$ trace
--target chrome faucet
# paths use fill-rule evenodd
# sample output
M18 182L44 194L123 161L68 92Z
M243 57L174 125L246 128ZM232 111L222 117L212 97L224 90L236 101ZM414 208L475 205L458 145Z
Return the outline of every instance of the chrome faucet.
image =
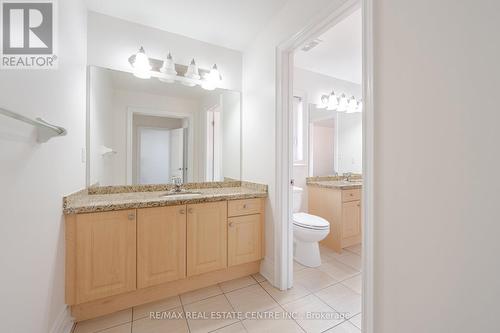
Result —
M348 182L350 182L351 181L352 173L350 172L346 173L343 173L344 180Z
M182 188L183 182L181 177L173 177L173 179L174 187L173 192L181 192L182 190Z

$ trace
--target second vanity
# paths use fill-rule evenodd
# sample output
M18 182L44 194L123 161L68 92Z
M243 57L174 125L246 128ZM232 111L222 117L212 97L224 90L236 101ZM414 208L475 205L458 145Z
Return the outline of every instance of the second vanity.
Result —
M94 188L79 192L64 198L64 209L66 224L66 302L71 308L72 315L78 321L92 318L161 299L229 280L259 272L260 262L264 255L264 213L268 186L236 181L213 183L186 184L182 193L172 193L172 185L117 186Z
M362 240L362 230L361 211L362 203L361 199L362 193L362 179L349 181L345 181L336 176L327 176L323 177L311 177L307 179L309 213L319 216L330 222L330 234L320 243L340 253L343 248L355 245L360 244Z

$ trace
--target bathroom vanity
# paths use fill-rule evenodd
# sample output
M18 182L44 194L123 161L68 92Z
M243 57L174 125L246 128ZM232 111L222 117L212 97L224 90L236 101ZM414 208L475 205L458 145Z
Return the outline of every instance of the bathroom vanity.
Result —
M173 185L145 185L100 187L79 192L64 198L64 210L66 222L66 303L71 306L72 315L79 321L103 315L233 279L259 272L260 262L264 255L264 215L267 186L236 181L193 184L186 184L182 193L172 193Z
M338 177L311 177L307 179L308 191L308 201L309 213L319 216L327 220L330 224L330 234L320 243L340 253L342 249L353 245L360 244L362 240L362 231L361 210L362 205L361 194L362 184L361 180L345 181Z

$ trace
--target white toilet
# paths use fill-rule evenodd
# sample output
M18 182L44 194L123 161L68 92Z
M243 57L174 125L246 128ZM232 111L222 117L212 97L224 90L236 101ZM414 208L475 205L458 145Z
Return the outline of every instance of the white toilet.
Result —
M302 212L299 212L301 206L303 195L303 189L295 186L293 188L293 210L294 214L292 219L294 236L294 259L301 264L310 267L317 267L321 265L321 261L318 242L324 239L330 233L330 225L328 221L320 217Z

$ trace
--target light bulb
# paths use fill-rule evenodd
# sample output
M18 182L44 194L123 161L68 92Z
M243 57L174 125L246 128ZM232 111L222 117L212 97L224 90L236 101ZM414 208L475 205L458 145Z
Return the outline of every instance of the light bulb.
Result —
M213 90L218 87L221 81L221 76L219 72L216 64L214 64L212 68L208 74L204 75L204 76L202 84L202 88L208 90Z
M322 95L319 104L317 104L317 108L319 108L323 109L328 107L329 97L328 95Z
M347 113L352 113L356 112L357 105L357 101L354 96L352 96L348 103L347 108Z
M329 97L328 103L327 110L336 110L338 106L339 103L338 102L337 96L335 94L333 90Z
M163 63L163 67L159 71L164 75L159 77L159 81L171 83L175 82L175 78L177 75L177 73L175 69L175 64L172 56L170 52L169 53L166 59Z
M338 106L337 111L341 112L345 112L347 110L348 104L348 100L345 94L343 93L339 101L339 105Z
M194 82L200 80L200 77L198 67L194 59L195 58L193 58L184 76L187 80L182 82L184 85L189 86L194 86L198 83Z
M133 65L134 71L133 75L137 77L143 79L148 79L152 76L150 72L152 68L150 64L149 59L145 53L145 51L142 45L138 53L136 54L135 59Z
M357 105L357 112L362 112L363 110L363 104L361 100L360 100Z

